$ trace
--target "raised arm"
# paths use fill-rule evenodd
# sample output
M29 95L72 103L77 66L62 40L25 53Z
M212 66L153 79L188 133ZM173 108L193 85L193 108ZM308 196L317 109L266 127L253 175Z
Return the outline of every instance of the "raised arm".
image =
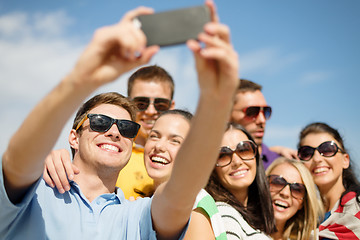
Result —
M132 19L139 14L147 14L152 13L151 9L141 7L127 13L118 24L110 26L104 27L96 31L93 38L81 56L72 71L32 110L18 130L12 137L4 154L2 162L5 186L9 197L13 202L19 201L24 193L42 174L44 167L44 160L46 156L51 150L67 120L84 99L97 88L104 84L115 80L122 74L138 66L148 62L158 49L156 46L145 48L146 44L146 39L143 33L132 24Z
M214 167L217 158L221 140L230 112L235 91L237 87L239 75L238 72L238 57L230 42L230 33L227 26L214 22L205 25L204 32L199 35L199 40L207 45L203 50L197 41L189 41L188 46L194 54L200 89L200 96L198 106L188 135L177 155L174 167L169 181L158 189L154 196L152 207L152 214L154 222L154 226L159 236L165 238L176 237L186 224L190 216L195 199L201 188L205 186Z

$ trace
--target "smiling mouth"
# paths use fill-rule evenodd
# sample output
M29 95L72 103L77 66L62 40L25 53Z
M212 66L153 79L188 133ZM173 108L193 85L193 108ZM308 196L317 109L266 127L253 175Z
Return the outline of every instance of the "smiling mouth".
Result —
M115 152L120 152L120 149L117 147L113 145L107 144L103 144L99 145L100 148L108 151Z
M316 174L324 173L328 171L329 169L326 167L322 167L315 169L312 171Z
M247 170L239 170L241 171L237 171L229 175L234 176L239 176L243 175L249 171Z
M166 165L170 163L164 158L157 156L153 156L152 158L151 156L151 161L154 163L162 165Z
M288 204L284 202L279 200L275 200L274 203L275 206L285 209L286 209L290 206Z

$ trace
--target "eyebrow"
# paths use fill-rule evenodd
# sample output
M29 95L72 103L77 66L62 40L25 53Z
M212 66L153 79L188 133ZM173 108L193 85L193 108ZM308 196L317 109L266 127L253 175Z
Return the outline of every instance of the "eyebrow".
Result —
M186 139L182 136L177 134L171 134L170 136L171 138L178 137L184 139ZM161 135L161 133L159 131L152 129L151 132L155 132L157 134Z

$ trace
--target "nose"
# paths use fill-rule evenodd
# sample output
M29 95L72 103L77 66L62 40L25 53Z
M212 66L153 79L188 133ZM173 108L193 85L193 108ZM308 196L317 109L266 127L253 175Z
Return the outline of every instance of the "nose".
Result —
M263 111L260 111L258 115L255 120L257 124L265 123L266 121L266 119Z
M157 110L156 110L153 102L150 102L148 107L145 111L145 114L150 115L156 115L158 113Z
M164 141L161 137L156 143L155 146L155 150L159 152L164 152L166 148L165 147L165 139Z
M310 162L312 160L315 162L320 162L323 158L323 157L319 152L317 149L314 151L314 153L311 159L310 158Z
M243 160L235 153L233 153L232 156L232 165L234 168L238 168L239 166L243 164Z
M114 123L111 127L105 134L106 136L113 137L119 139L121 134L120 133L118 128L116 124Z
M282 197L285 198L289 198L291 194L291 190L289 185L287 185L279 192Z

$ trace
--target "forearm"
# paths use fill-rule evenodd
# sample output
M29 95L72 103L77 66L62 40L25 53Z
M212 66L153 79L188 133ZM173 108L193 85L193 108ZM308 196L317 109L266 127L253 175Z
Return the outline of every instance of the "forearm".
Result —
M199 192L206 184L217 159L219 148L224 131L230 112L232 100L228 100L229 96L225 96L221 100L210 97L200 97L198 108L187 137L179 151L176 158L170 180L166 183L160 194L156 193L154 197L154 203L152 207L152 213L157 215L158 218L166 219L166 226L155 226L159 228L166 229L170 232L176 230L169 227L183 227L188 220L196 197ZM168 211L161 211L160 208L164 208Z
M74 80L74 74L71 74L62 81L45 97L41 100L31 112L11 139L3 157L3 171L6 182L6 188L13 191L7 191L14 193L18 190L25 189L37 180L41 176L44 166L44 161L46 156L50 151L55 143L64 125L76 108L93 89L88 86L84 88L77 86Z

